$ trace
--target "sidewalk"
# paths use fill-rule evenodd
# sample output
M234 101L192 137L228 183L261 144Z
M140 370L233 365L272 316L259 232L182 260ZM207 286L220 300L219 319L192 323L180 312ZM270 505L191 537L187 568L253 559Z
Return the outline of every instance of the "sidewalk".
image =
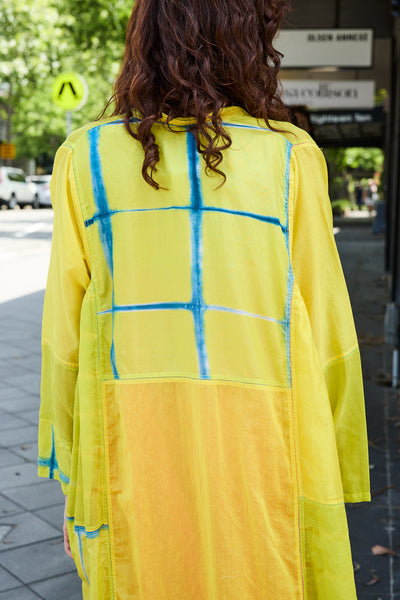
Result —
M81 600L80 584L73 563L63 552L62 531L63 499L58 483L38 480L36 473L36 448L40 374L40 325L43 293L39 292L16 300L0 304L0 600ZM383 275L383 239L372 235L369 227L340 222L335 224L338 229L337 238L355 314L363 359L371 456L371 485L374 496L372 504L349 505L348 513L359 600L400 600L400 560L392 555L373 556L371 547L379 545L400 551L399 529L400 519L400 429L399 392L385 386L390 368L390 356L383 344L383 318L386 301L386 281Z
M37 475L37 429L39 402L40 370L40 334L43 291L0 304L0 600L33 600L39 598L47 600L81 600L81 586L72 560L66 556L63 549L62 526L64 500L58 483L39 479Z
M370 227L356 223L335 219L335 226L339 228L336 238L352 302L361 351L363 366L370 451L371 487L373 498L371 504L349 505L347 510L358 594L358 600L400 600L400 565L398 557L390 554L373 556L372 547L379 545L400 552L400 428L399 391L390 388L391 358L390 351L383 343L383 321L387 298L387 278L383 275L384 263L384 241L382 236L373 236Z

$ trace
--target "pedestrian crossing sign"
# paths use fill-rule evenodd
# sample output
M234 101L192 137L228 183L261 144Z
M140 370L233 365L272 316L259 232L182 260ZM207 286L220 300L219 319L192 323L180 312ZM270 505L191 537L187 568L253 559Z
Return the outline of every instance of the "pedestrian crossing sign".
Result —
M88 88L85 80L80 74L70 72L61 74L54 80L52 91L52 100L60 107L67 111L76 110L82 108L87 101L88 93Z

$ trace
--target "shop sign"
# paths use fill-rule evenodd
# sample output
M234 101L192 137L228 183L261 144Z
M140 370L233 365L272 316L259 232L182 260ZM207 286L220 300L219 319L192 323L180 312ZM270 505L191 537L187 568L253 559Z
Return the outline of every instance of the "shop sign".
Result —
M282 68L316 68L320 67L355 68L371 68L373 64L373 47L374 35L372 29L301 29L299 30L281 30L276 39L275 46L284 56L282 63Z
M374 104L375 86L375 81L328 81L306 80L282 80L283 92L282 97L286 105L304 105L311 109L324 109L373 108Z

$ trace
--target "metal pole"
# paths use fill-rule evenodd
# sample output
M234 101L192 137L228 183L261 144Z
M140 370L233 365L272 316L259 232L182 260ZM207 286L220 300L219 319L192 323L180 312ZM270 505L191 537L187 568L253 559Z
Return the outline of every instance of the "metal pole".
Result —
M72 111L67 111L66 115L67 121L67 138L72 132Z
M393 37L391 43L391 86L388 99L389 100L386 112L385 139L384 192L386 229L385 240L385 273L391 273L393 256L392 251L392 223L394 216L393 211L394 197L392 185L394 177L393 173L394 163L393 157L394 149L393 129L395 125L396 118L395 111L396 81L397 75L395 71L396 62L395 57L396 45Z
M393 355L392 376L392 387L395 388L398 386L399 376L399 351L396 347L393 351Z
M394 95L392 102L394 122L392 122L393 139L392 150L392 206L393 210L392 214L391 243L392 248L391 265L392 283L391 296L399 316L400 302L400 176L399 172L400 164L400 78L399 74L400 60L400 20L397 18L395 22L394 33L394 65L393 73L395 77L392 88ZM399 380L399 363L400 331L398 326L395 334L397 338L394 346L393 359L393 387L397 387Z
M390 246L390 258L389 262L391 278L391 301L397 303L397 273L399 232L397 230L399 218L399 205L398 201L399 181L399 175L397 172L400 148L400 119L398 113L400 102L400 79L398 74L399 62L399 41L396 37L396 31L393 41L392 67L391 104L391 116L390 120L391 138L390 169L390 179L389 183L390 187L390 207L389 211L390 219L388 225L390 228L389 240Z
M6 135L7 143L11 145L12 135L12 116L13 112L12 105L12 86L10 81L9 83L8 95L7 116ZM9 167L11 165L11 161L9 158L6 162L6 163Z

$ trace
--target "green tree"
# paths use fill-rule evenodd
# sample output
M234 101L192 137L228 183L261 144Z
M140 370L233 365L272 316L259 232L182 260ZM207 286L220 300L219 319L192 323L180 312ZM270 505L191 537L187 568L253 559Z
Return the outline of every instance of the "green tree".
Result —
M73 114L73 124L75 128L94 118L102 109L111 93L123 48L123 38L119 41L111 35L110 40L103 44L94 34L96 25L92 11L90 25L80 2L58 2L50 0L9 0L0 4L0 84L3 90L10 86L10 97L0 99L0 118L5 119L8 111L12 112L12 141L17 144L17 157L36 157L43 154L52 155L66 136L65 112L53 104L51 97L52 84L56 76L63 71L76 71L85 77L89 87L89 98L85 107ZM90 43L83 43L76 32L82 37L85 25L89 26ZM71 12L67 9L71 3Z
M347 198L351 198L353 194L355 180L371 178L377 173L381 174L384 166L384 154L382 150L377 148L351 147L349 148L326 148L324 152L328 165L330 191L332 199Z

